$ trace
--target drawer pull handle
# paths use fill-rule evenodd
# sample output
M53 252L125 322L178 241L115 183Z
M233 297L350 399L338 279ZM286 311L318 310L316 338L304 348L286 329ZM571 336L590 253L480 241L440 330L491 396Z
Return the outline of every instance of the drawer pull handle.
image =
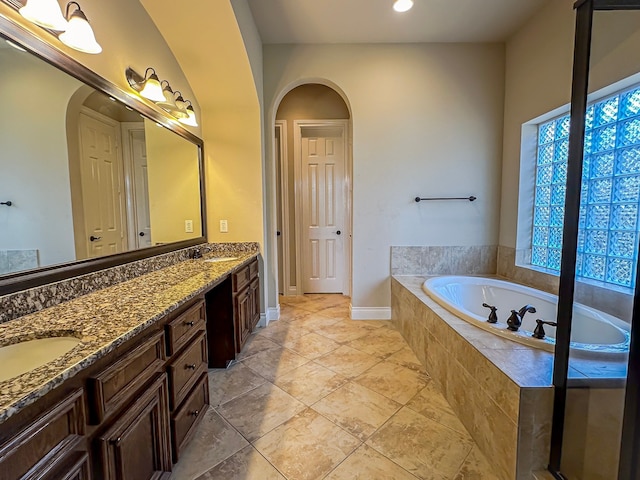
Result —
M185 321L184 324L186 326L193 327L194 325L194 321Z
M195 411L191 411L190 414L193 416L198 416L200 412L198 411L200 410L193 410Z
M196 369L196 364L187 364L186 366L185 364L185 369L189 369L194 370Z
M119 437L115 439L112 439L110 442L114 445L116 446L121 442L122 438L123 437Z

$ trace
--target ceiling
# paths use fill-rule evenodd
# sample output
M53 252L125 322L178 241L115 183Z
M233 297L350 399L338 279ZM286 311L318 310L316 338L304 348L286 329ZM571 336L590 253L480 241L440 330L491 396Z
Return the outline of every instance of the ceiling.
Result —
M396 13L392 8L393 0L247 0L264 44L291 43L412 43L447 42L493 42L506 40L524 21L549 0L414 0L414 7L406 13Z

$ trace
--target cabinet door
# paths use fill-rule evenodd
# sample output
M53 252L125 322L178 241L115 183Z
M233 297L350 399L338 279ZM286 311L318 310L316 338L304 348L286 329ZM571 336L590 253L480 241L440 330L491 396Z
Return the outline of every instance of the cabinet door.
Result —
M96 439L97 445L97 462L102 473L98 477L107 480L152 480L168 478L171 469L169 419L167 400L167 386L166 375L162 374L154 382L118 419L115 423Z
M246 288L235 296L235 312L234 310L236 327L236 351L239 353L242 349L250 332L249 328L249 324L251 317L251 301L250 288Z
M252 283L250 287L250 295L251 311L249 329L249 334L254 330L260 319L260 297L259 280L257 277Z

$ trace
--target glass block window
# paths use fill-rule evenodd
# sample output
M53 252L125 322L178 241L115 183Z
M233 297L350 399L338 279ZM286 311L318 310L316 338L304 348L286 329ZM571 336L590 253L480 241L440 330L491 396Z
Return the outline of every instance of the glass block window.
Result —
M640 85L589 105L587 110L576 272L577 276L626 287L635 287L635 267L638 256L640 187ZM567 167L570 114L539 124L538 131L533 228L532 235L532 264L559 272L561 254Z

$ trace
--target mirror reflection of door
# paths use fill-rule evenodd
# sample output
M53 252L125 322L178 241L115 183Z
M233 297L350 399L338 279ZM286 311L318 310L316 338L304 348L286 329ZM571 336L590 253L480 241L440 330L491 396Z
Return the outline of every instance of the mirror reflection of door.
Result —
M152 246L151 227L150 222L148 177L147 154L144 124L139 122L133 123L123 121L122 126L123 147L125 167L125 181L127 188L127 200L130 228L131 248L142 248Z
M80 115L80 146L81 178L83 197L83 206L86 242L86 250L88 258L123 252L127 249L126 234L124 227L124 207L123 188L124 180L121 156L118 147L119 132L118 123L89 109L83 109Z

